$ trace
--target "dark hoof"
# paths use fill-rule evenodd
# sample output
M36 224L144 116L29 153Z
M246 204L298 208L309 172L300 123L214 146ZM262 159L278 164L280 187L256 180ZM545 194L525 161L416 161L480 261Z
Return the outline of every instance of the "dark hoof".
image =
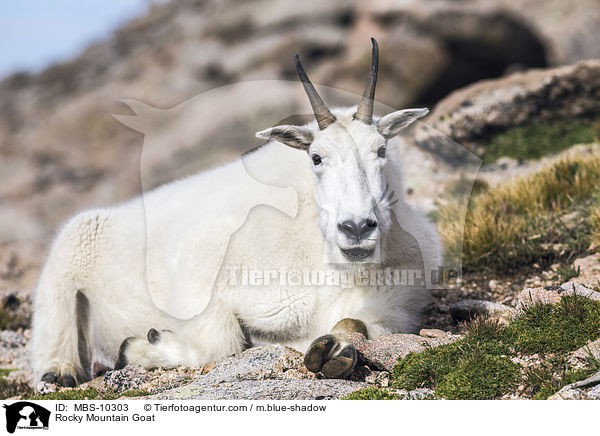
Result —
M310 345L309 349L305 355L304 362L305 365L308 370L314 373L318 373L321 369L335 346L337 345L338 341L334 335L328 334L318 338Z
M77 384L76 380L73 376L69 374L66 374L60 377L60 385L64 387L75 387Z
M46 373L41 377L41 381L45 382L50 383L56 384L58 380L58 376L57 373L53 372L47 372L49 373Z
M323 365L321 372L325 378L338 379L345 379L351 374L355 366L357 359L357 352L353 345L347 345L337 354Z
M148 331L147 336L148 342L152 344L156 344L160 339L160 334L156 329L152 328Z
M96 362L94 362L92 366L92 377L95 378L105 375L105 374L110 368L100 363Z
M129 345L131 341L132 341L136 338L134 337L127 337L121 344L119 349L118 358L114 366L115 370L118 370L124 368L128 363L127 357L126 356L126 352Z

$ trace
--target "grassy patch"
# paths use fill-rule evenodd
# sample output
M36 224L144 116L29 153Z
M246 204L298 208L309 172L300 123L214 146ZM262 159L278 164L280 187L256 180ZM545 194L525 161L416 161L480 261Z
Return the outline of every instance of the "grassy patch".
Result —
M563 296L561 301L554 305L534 304L504 330L503 337L506 343L518 351L525 353L562 353L575 350L585 345L588 340L595 340L600 338L600 303L586 298L573 295Z
M560 120L541 122L512 128L494 136L486 144L485 151L482 157L485 164L494 162L499 158L505 156L521 160L536 159L548 154L557 153L576 144L589 143L600 137L600 118L593 119L571 120Z
M132 389L126 391L119 395L126 397L138 397L151 395L151 392L143 390L137 389Z
M540 366L529 367L524 370L524 386L532 399L543 400L554 394L567 385L586 378L593 374L595 370L591 368L583 369L573 369L569 367L564 356L552 357L543 362Z
M5 377L7 376L12 372L16 370L12 368L0 368L0 377Z
M392 393L386 390L374 387L366 387L368 388L361 389L350 394L343 398L345 400L394 400L399 398Z
M435 396L448 399L495 399L514 392L520 383L526 387L526 396L539 399L546 398L564 386L588 376L598 370L592 359L586 368L577 370L569 367L566 362L566 353L573 351L600 337L600 303L580 296L564 296L560 302L554 305L535 304L526 309L521 315L505 327L493 320L477 319L467 326L465 337L458 341L418 353L412 353L399 360L393 370L391 379L393 387L409 390L423 387L435 390ZM543 365L524 369L510 357L534 354L542 355Z
M421 353L411 353L397 363L392 374L393 386L409 390L424 387L435 389L436 396L449 399L495 399L512 390L519 377L520 366L511 361L507 355L509 349L500 342L495 340L490 340L481 342L467 335L466 339L427 350Z
M490 189L472 197L464 224L460 221L461 214L457 205L449 203L441 206L438 213L438 224L446 249L446 255L454 259L462 258L464 271L486 271L502 274L520 271L536 263L543 267L555 262L566 263L575 257L586 253L592 241L600 239L600 208L596 190L600 183L600 158L587 156L562 159L538 172Z

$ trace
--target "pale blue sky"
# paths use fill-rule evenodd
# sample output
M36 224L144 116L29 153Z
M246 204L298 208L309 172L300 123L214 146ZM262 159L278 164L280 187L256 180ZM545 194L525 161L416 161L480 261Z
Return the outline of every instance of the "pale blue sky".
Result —
M157 3L157 0L2 0L0 4L0 78L16 71L37 71L56 61L69 59L91 43L105 38L120 24L142 13L150 3Z

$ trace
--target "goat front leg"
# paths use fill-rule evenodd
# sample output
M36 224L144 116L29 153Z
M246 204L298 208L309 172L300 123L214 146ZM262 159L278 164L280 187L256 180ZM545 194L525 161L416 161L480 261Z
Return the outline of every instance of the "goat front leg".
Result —
M148 331L146 338L132 337L128 337L121 343L117 360L115 364L115 369L121 369L130 363L142 366L147 369L162 367L171 368L181 364L185 364L190 365L190 361L189 350L186 354L186 346L172 331L168 330L159 331L153 328Z
M172 368L181 365L196 367L202 366L210 362L219 360L227 356L242 351L246 346L245 337L238 319L225 305L211 302L204 312L188 320L178 322L174 327L175 332L170 330L158 330L152 327L147 333L146 338L140 337L128 337L121 343L114 369L120 369L130 363L140 365L148 369L160 367Z
M357 332L367 336L367 329L364 323L358 319L345 318L338 322L333 328L330 334L324 335L312 342L305 356L304 361L306 368L310 371L316 373L320 373L326 378L330 378L343 379L349 377L357 363L357 352L355 348L347 339L347 335L351 333Z

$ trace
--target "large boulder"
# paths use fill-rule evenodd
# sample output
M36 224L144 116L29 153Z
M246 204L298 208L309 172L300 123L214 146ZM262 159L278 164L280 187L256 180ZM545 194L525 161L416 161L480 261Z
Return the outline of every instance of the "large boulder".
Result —
M481 151L481 145L487 138L496 133L512 127L534 122L555 119L570 119L594 115L600 113L600 60L588 60L572 65L549 69L539 69L515 74L499 79L482 81L454 92L439 103L425 121L429 128L422 128L415 132L416 144L451 162L460 161L463 156L447 153L448 149L440 139L439 132L475 152Z
M191 383L167 391L153 396L150 398L175 400L186 399L249 399L253 400L266 399L334 399L342 397L354 391L367 386L364 382L341 380L328 380L318 379L304 367L302 354L292 349L278 345L255 347L217 363L211 371Z

